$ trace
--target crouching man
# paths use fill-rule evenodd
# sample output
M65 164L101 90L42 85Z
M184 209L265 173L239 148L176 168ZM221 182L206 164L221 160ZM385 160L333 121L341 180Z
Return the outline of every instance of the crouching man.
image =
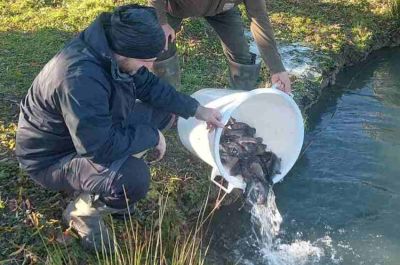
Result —
M161 131L169 126L176 115L186 118L193 116L207 122L211 126L223 126L219 121L221 116L218 110L203 107L194 99L177 91L170 85L162 81L148 70L165 46L165 37L153 8L134 5L118 7L113 13L103 13L86 29L70 42L48 62L35 79L26 96L22 101L18 127L16 152L20 165L36 182L49 189L79 194L68 206L63 215L63 220L78 232L85 247L100 249L102 235L106 237L107 230L101 215L126 211L127 205L124 192L130 205L145 197L148 190L150 178L149 168L139 154L151 148L156 148L161 160L166 150L165 140Z

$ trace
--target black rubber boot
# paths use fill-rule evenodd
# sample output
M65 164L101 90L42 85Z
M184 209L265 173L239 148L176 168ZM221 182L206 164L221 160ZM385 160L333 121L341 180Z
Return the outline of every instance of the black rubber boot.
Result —
M177 54L175 53L174 55L164 60L160 61L155 61L153 65L153 71L155 75L167 82L176 88L179 88L181 84L181 75L179 63L179 58Z
M237 63L232 61L233 60L228 59L230 72L230 84L232 89L247 90L252 90L256 88L261 66L260 63L255 63L256 54L252 54L252 60L253 64L246 65Z

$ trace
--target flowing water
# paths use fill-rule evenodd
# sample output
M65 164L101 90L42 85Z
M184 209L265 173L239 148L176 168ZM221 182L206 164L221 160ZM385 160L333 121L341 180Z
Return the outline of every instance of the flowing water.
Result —
M306 138L303 153L294 167L281 183L277 184L270 190L266 205L249 207L245 207L239 202L221 208L214 217L211 227L212 241L208 264L267 264L274 265L339 264L348 265L359 264L372 265L381 264L396 265L400 264L400 48L380 50L370 56L367 61L343 71L338 77L336 85L325 90L319 101L308 114Z

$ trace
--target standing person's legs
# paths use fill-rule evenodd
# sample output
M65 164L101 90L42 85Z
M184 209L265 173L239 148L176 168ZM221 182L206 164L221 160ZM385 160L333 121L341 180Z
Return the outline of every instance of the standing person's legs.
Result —
M177 55L176 40L172 41L168 40L168 50L163 52L157 59L153 66L153 72L159 77L165 81L169 83L175 87L179 87L181 82L180 73L179 58ZM168 24L174 29L175 33L179 32L181 28L182 18L174 17L167 13Z
M260 64L256 64L255 59L255 54L250 53L248 43L244 33L244 25L239 11L236 7L229 10L211 17L206 17L207 22L212 26L220 38L224 53L228 59L230 71L230 81L232 88L239 89L250 90L256 88L260 70Z

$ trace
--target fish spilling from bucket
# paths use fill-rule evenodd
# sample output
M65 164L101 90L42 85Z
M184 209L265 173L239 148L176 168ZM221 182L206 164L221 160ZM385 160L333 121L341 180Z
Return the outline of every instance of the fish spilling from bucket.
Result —
M280 174L281 163L281 159L271 151L267 151L267 145L263 143L262 137L255 137L256 129L243 122L239 122L232 118L228 122L223 130L220 142L220 153L221 161L224 165L230 171L230 175L235 176L241 176L246 183L246 189L245 193L247 198L251 203L264 204L267 197L269 188L272 184L273 175Z

